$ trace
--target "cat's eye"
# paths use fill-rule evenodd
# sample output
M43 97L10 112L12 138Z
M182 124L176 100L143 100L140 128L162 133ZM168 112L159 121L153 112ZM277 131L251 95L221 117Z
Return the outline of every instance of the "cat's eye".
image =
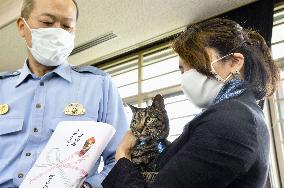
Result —
M150 123L153 122L153 118L149 117L148 116L145 120L146 123Z
M137 122L137 121L133 119L131 123L134 124L138 123Z
M150 121L150 118L148 117L146 117L145 121L146 123Z

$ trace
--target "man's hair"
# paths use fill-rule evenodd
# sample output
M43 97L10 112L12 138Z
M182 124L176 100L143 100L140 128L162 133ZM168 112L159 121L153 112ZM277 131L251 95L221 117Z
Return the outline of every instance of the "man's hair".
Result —
M23 0L21 12L21 17L25 18L26 20L29 19L31 13L34 7L34 0ZM78 5L76 1L77 0L72 0L75 5L76 9L76 19L78 19L79 13Z

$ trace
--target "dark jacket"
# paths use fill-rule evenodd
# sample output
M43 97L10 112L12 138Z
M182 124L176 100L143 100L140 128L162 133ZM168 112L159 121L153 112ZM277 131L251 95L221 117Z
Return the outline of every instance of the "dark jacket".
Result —
M264 186L267 176L268 171L269 145L269 136L262 111L257 104L253 94L250 90L246 90L241 96L224 101L217 104L213 105L186 125L184 130L180 137L176 139L164 153L161 159L160 166L160 171L155 182L147 185L129 159L124 158L119 160L115 166L104 181L102 186L107 187L127 188L125 187L160 187L181 188L185 187L196 188L259 188Z

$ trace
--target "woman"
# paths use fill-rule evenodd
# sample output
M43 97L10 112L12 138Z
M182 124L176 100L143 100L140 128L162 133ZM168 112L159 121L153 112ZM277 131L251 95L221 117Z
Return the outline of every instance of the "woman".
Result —
M186 96L194 103L205 110L186 125L183 132L162 155L160 163L160 171L154 183L148 185L139 174L136 168L132 165L129 154L136 141L134 136L128 132L117 150L116 157L117 163L103 183L103 187L182 187L201 188L205 187L216 188L226 187L231 188L256 188L264 186L267 176L269 165L269 136L262 111L257 102L262 99L273 94L277 86L279 78L279 71L271 56L270 51L264 40L257 32L243 29L234 21L223 19L213 19L191 26L173 42L173 48L180 57L180 69L183 76L181 86Z

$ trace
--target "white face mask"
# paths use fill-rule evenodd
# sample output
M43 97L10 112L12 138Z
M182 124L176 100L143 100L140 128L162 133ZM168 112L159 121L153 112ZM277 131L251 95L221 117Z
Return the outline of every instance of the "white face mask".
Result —
M215 79L210 78L200 73L195 69L191 69L183 73L182 78L181 86L184 93L193 104L200 108L206 108L211 105L221 89L223 87L224 83L219 81Z
M32 48L27 45L33 57L41 64L47 66L57 66L62 64L67 61L68 56L69 56L74 48L74 40L75 36L67 31L63 29L59 28L47 28L31 29L25 20L26 19L23 19L25 23L31 32L32 38Z

